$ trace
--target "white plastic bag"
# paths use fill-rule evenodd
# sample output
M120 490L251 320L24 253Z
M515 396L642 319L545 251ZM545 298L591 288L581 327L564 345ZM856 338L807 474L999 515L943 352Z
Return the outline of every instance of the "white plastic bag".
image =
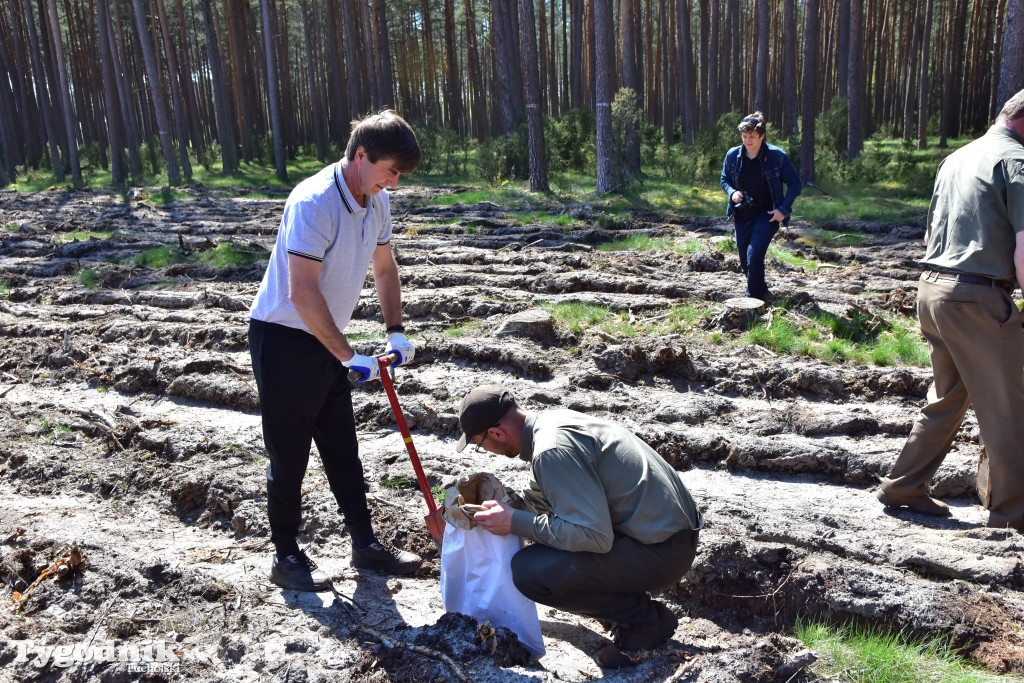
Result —
M521 539L514 535L497 536L479 527L466 530L447 523L442 544L441 573L441 590L444 609L473 617L480 621L489 620L494 627L504 627L514 632L522 643L538 657L545 653L536 604L525 597L514 587L510 563L512 557L521 547Z

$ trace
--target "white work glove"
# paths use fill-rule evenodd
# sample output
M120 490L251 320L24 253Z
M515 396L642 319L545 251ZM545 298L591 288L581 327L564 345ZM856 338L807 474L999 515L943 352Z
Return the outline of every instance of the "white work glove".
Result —
M380 374L380 367L376 358L362 355L356 353L347 361L342 361L343 365L350 370L360 372L361 378L354 380L356 384L379 379Z
M395 332L387 334L387 344L384 355L397 354L397 360L391 364L397 366L413 360L416 350L414 345L400 332Z

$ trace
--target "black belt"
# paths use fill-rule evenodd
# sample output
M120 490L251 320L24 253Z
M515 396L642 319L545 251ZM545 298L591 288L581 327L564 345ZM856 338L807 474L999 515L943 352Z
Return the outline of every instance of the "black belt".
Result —
M994 287L1009 291L1013 291L1013 284L1008 281L995 279L983 276L960 273L948 273L926 270L923 275L927 278L946 280L962 283L980 285Z

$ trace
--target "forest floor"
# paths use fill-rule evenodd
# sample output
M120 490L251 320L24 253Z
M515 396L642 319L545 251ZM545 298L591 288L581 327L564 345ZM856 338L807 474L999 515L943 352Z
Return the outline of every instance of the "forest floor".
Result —
M418 574L398 579L349 567L349 542L316 457L305 480L302 543L334 581L335 594L295 594L272 586L265 503L265 455L246 339L247 312L272 246L284 198L226 198L198 189L171 204L157 204L144 192L0 192L0 281L8 285L0 302L0 546L0 681L637 681L811 681L816 657L791 635L797 619L879 624L915 636L946 638L977 664L1005 679L1024 673L1024 535L988 527L974 489L979 430L971 412L936 478L933 493L950 504L953 517L940 519L884 509L875 498L878 476L888 472L926 395L930 369L828 363L731 342L740 334L713 314L704 322L722 335L621 334L536 325L538 307L579 301L623 312L640 328L683 301L722 310L723 302L744 292L736 256L716 250L603 252L594 245L631 233L713 242L730 234L728 222L643 209L610 227L591 207L526 198L518 206L476 205L429 206L428 197L460 189L410 187L394 192L395 247L402 274L407 328L420 347L414 364L396 369L396 389L430 482L443 485L471 472L490 471L515 488L527 483L526 463L469 452L455 454L458 401L474 385L492 381L510 386L528 410L562 406L616 420L638 433L678 469L707 518L693 567L681 582L658 593L681 622L671 642L622 670L601 670L592 658L609 636L598 622L538 606L547 654L528 662L505 631L481 644L474 620L445 617L439 588L440 558L423 523L425 508L382 386L361 384L353 394L369 497L379 535L426 558ZM840 316L913 309L923 225L846 224L826 226L868 236L861 245L806 254L829 266L808 271L771 259L767 277L776 296ZM217 267L191 261L157 268L135 265L137 255L162 244L195 256L226 242L263 257L251 266ZM362 354L383 351L373 290L367 290L349 330ZM809 251L797 238L812 227L797 219L776 240L791 250ZM525 226L511 212L542 212ZM555 224L563 211L578 219L574 227ZM96 284L82 286L87 268Z

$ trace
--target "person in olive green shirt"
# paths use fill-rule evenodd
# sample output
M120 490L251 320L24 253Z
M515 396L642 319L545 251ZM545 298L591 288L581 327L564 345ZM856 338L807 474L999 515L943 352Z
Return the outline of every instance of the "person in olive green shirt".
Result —
M1024 89L1008 100L988 133L948 156L939 166L928 214L927 245L918 291L918 313L922 331L930 346L934 382L928 393L928 399L888 477L883 479L877 497L887 507L906 507L926 515L947 516L950 508L929 496L926 490L952 444L969 406L973 404L984 448L978 479L978 493L989 509L989 527L1012 527L1024 533L1024 313L1018 311L1011 292L1024 281Z
M531 465L532 482L522 493L527 510L487 500L473 520L485 530L498 535L514 534L534 542L515 554L511 565L515 586L529 599L569 612L611 622L615 645L625 650L654 649L670 639L678 624L677 618L663 604L652 599L647 593L679 581L692 565L703 517L676 471L649 445L621 426L570 410L552 409L536 413L523 410L507 388L486 384L467 393L460 407L460 423L463 433L456 450L461 451L469 444L493 453L523 459ZM628 662L616 648L612 656L607 649L598 655L598 664L613 666Z

